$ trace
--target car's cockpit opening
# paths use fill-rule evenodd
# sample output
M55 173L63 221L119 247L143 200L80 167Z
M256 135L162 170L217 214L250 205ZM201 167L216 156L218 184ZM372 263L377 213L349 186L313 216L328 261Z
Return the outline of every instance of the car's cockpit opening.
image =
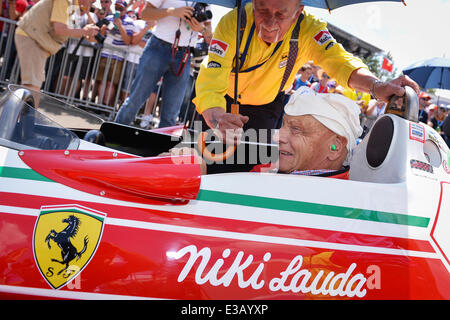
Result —
M44 94L35 93L21 87L11 85L0 99L0 144L16 149L30 148L47 150L70 149L76 149L79 144L79 138L72 132L51 119L45 115L51 105L64 105L64 103ZM39 101L38 106L35 106L35 101ZM37 99L36 94L39 94Z

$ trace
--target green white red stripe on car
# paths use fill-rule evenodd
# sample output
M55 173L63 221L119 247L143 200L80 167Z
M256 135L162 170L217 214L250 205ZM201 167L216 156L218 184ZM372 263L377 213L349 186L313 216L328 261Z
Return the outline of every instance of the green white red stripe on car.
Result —
M54 182L38 174L25 165L12 151L0 152L0 218L5 215L20 216L36 219L40 214L42 206L75 205L105 212L105 233L101 241L120 242L114 234L142 234L161 244L163 239L179 239L171 254L178 258L183 249L198 252L211 252L212 256L232 257L231 250L242 250L246 255L258 256L262 264L272 265L276 257L292 254L288 261L296 256L293 252L301 252L303 259L331 251L354 257L354 262L370 266L369 261L379 261L381 265L392 259L411 262L415 264L427 263L440 270L448 267L448 263L442 255L442 251L430 237L430 233L435 223L434 217L439 203L441 191L434 183L427 186L431 197L428 202L421 204L411 197L412 190L408 190L404 184L383 185L310 177L289 176L251 173L203 176L201 188L197 198L186 205L164 206L122 201L82 192ZM211 289L220 287L220 292L226 289L223 284L226 280L216 283L213 276L201 279L198 271L188 269L186 264L182 271L195 278L197 284L205 283L206 289L212 296ZM265 286L271 293L283 290L267 280ZM179 283L185 281L178 269L176 273ZM294 292L295 288L285 283L285 291ZM249 289L239 282L235 289ZM213 247L212 243L224 243L222 248ZM346 258L349 262L345 270L350 270L352 258ZM124 246L130 247L130 239L124 239ZM372 195L382 195L382 201ZM169 252L162 246L158 251ZM282 249L279 254L272 251ZM307 256L310 251L317 254ZM89 273L89 267L82 274ZM158 298L169 298L158 296L150 296Z

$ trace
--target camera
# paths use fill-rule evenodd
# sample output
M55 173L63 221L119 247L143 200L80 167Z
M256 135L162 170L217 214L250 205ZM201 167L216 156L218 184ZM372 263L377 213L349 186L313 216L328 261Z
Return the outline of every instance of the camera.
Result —
M196 3L193 8L194 8L194 11L192 17L195 18L198 22L202 22L208 20L212 18L212 14L211 10L208 10L205 8L209 5L205 3Z
M96 24L96 26L100 29L105 25L107 26L108 30L112 30L110 29L114 28L114 24L107 19L108 18L102 18L104 19L100 19ZM99 33L97 33L97 34L95 37L96 40L99 44L103 44L105 37Z
M199 42L195 47L191 47L191 53L192 53L194 57L204 57L208 55L208 44L205 42Z
M191 47L191 52L193 56L193 58L191 62L194 74L198 75L200 68L200 66L203 60L208 54L208 50L209 46L206 42L199 42L195 47Z
M105 18L104 18L100 20L96 23L97 28L98 26L99 28L100 29L101 29L103 25L109 25L110 22ZM96 41L100 44L103 44L105 37L99 33L98 32L95 36Z

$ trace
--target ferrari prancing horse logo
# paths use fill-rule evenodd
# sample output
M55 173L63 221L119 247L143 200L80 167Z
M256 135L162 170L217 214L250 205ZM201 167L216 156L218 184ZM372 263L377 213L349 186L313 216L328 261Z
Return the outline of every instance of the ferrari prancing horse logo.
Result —
M67 205L63 206L48 206L42 207L34 229L33 242L34 255L36 263L42 275L52 288L57 289L62 287L79 275L93 257L100 242L103 230L105 214L101 212L76 205Z

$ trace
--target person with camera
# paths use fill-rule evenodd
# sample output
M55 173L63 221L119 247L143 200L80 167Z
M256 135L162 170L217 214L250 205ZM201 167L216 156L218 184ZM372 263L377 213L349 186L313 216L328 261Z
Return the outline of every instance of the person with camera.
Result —
M59 94L68 96L73 94L75 98L81 99L81 89L83 83L83 99L87 99L88 97L89 90L87 90L91 81L92 71L94 63L94 58L96 42L95 37L88 41L83 38L81 39L71 39L63 46L63 50L68 53L66 62L61 73L60 68L54 67L54 72L56 69L61 82L59 89ZM96 24L95 14L88 9L90 8L80 7L79 12L72 14L70 20L73 28L81 28L90 23ZM64 53L59 55L61 59L59 62L61 64ZM57 91L58 87L56 84L55 91ZM57 59L55 59L55 64L58 63Z
M86 25L82 28L70 28L68 24L70 15L74 9L81 7L90 8L94 1L92 0L78 0L78 5L74 6L72 1L66 0L40 0L27 11L18 23L15 34L15 42L18 54L21 72L21 84L26 87L32 90L39 91L42 84L45 80L45 64L48 57L58 52L68 38L79 38L84 37L88 39L94 38L100 28L91 24Z
M137 113L155 88L158 81L163 77L161 114L159 127L166 127L175 125L184 96L190 75L190 47L196 44L199 33L206 37L210 37L212 33L210 21L212 14L209 8L206 4L189 1L165 0L148 0L147 5L142 13L142 20L157 20L157 25L150 40L147 44L140 59L136 75L131 85L130 94L121 107L115 119L117 123L129 125L135 120Z
M126 14L127 3L122 0L115 0L115 11L114 15L109 15L105 18L97 23L100 28L100 37L97 37L97 41L104 43L101 54L94 92L94 96L100 96L97 102L107 105L112 106L123 69L126 55L134 32L134 21ZM101 87L105 82L105 88Z

